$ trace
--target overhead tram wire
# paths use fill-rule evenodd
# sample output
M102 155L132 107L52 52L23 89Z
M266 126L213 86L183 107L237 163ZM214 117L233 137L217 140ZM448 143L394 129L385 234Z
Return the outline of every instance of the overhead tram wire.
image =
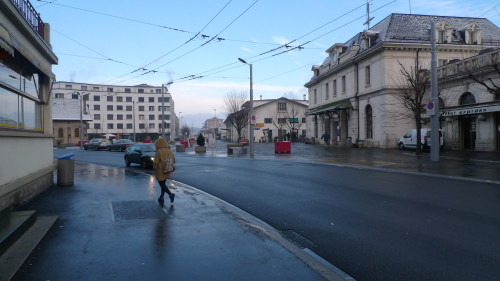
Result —
M273 57L293 50L294 49L298 49L309 43L319 39L350 24L363 18L367 15L363 15L356 18L336 28L302 44L293 48L289 50L286 50L280 53L271 55L251 62L253 63L268 59ZM211 71L230 66L235 65L240 63L235 62L230 64L207 71L194 75L190 75L193 77L200 77L200 74L206 73L210 73L205 75L203 76L208 76L240 67L241 66L232 67L228 68L212 73ZM382 6L372 11L375 12L397 1L398 0L394 0L389 2ZM358 7L354 9L335 19L337 20L344 16L353 12L360 8ZM304 37L312 33L318 29L314 29L316 30L310 32L303 36L299 37L299 39ZM261 54L252 57L248 59L255 58L261 56ZM174 83L179 83L184 81L177 81ZM296 39L290 42L298 40ZM187 80L193 80L192 78ZM330 23L334 21L328 22ZM364 6L365 4L361 5Z
M160 68L189 54L199 49L207 44L212 41L215 37L212 38L212 39L193 49L169 61L168 62L157 67L153 70L156 70ZM258 2L261 0L256 0L230 23L216 35L217 37L223 32L228 28L237 20L243 15ZM150 70L149 72L145 73L117 82L117 83L121 83L128 80L133 79L148 73L151 72Z
M303 44L294 47L290 47L290 44L307 36L333 22L338 20L355 11L365 6L365 3L345 13L330 21L311 31L291 41L286 44L281 45L280 47L271 49L272 50L257 55L252 57L248 58L249 60L280 49L287 46L292 49L279 53L278 55L287 52L291 51L295 49L303 49L305 45L315 40L311 40ZM196 75L190 75L193 76L199 76L204 73L210 72L218 69L235 65L240 64L237 62L230 64L200 73ZM225 69L221 71L215 72L214 74L233 69L240 66ZM277 55L272 55L273 56L266 57L262 59L256 60L259 61L270 58ZM209 76L208 74L204 76ZM355 19L358 20L359 18ZM193 79L188 79L191 80Z
M185 43L178 46L173 49L165 54L161 56L149 63L142 67L143 70L144 68L158 61L164 57L179 49L195 39L219 14L233 1L229 0L219 12L206 24L203 28L187 41ZM141 69L141 68L120 76L116 78L111 79L104 82L102 83L105 83L121 78L138 71ZM132 79L146 74L152 72L150 71L147 72L142 74L128 79L119 81L118 83Z

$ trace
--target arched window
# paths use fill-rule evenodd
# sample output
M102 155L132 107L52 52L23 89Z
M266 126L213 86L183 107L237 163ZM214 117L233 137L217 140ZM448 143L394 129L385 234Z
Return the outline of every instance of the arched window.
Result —
M366 138L369 139L373 138L373 118L372 109L371 105L367 105L365 109L366 121Z
M80 129L79 128L75 128L74 135L74 136L78 138L79 136L80 138Z
M62 128L59 128L58 132L58 136L59 138L63 138L64 137L63 130Z
M468 92L466 93L465 93L461 96L459 101L459 105L463 105L474 104L476 103L476 101L473 95L469 92Z

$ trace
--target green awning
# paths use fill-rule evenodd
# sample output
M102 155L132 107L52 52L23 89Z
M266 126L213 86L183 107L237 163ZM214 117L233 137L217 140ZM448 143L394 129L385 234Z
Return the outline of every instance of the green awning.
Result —
M316 115L323 114L340 110L354 108L348 98L343 100L327 104L315 108L309 109L311 110L307 113L310 115Z

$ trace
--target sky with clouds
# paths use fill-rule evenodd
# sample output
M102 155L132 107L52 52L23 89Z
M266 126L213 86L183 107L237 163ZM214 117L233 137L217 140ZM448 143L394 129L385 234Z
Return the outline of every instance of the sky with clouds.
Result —
M223 99L227 93L235 90L249 92L249 66L239 62L237 58L242 58L253 65L254 99L278 98L284 96L300 99L308 92L303 86L311 77L311 66L322 62L326 56L325 50L334 44L344 42L366 28L366 0L337 1L327 0L198 0L187 1L159 0L134 1L130 0L49 0L45 1L31 0L34 7L41 14L42 20L51 25L51 44L60 62L52 68L57 80L62 81L116 85L135 85L144 83L155 86L171 83L168 88L175 102L175 112L181 112L185 122L198 126L206 116L225 118ZM449 16L484 17L500 27L500 0L371 0L370 6L372 26L392 13L406 13Z

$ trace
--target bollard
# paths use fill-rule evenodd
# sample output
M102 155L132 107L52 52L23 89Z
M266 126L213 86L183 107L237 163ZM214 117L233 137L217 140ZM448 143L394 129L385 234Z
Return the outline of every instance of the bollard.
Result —
M73 185L74 183L74 160L70 159L70 158L76 154L72 153L69 153L58 157L58 166L57 181L57 185L62 186L66 186Z

